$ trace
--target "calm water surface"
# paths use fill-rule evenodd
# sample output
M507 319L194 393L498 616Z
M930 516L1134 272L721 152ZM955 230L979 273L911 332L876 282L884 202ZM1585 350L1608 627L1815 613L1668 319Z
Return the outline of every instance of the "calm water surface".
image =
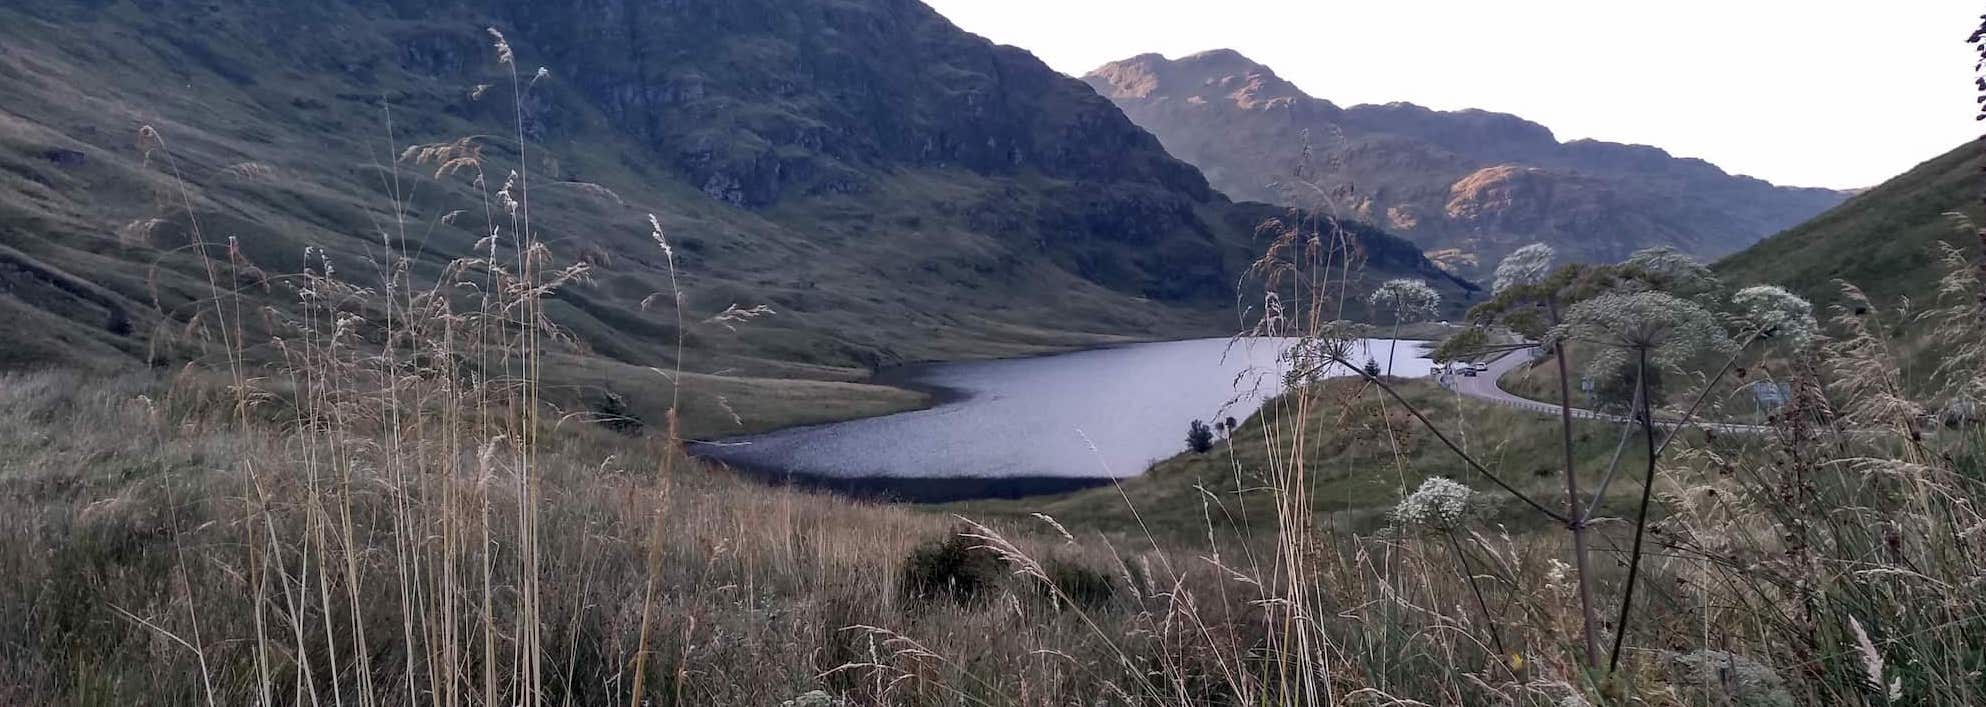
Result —
M1022 495L1068 490L1141 474L1153 463L1183 451L1190 420L1244 419L1277 392L1285 366L1280 360L1289 342L1281 339L1232 340L1223 338L1142 344L1031 358L921 365L892 370L882 377L883 382L941 390L940 403L931 408L879 417L790 429L695 447L695 453L751 471L812 485L923 500ZM1427 376L1431 363L1421 356L1421 342L1402 341L1393 357L1394 376ZM1362 344L1384 367L1390 342L1370 339Z

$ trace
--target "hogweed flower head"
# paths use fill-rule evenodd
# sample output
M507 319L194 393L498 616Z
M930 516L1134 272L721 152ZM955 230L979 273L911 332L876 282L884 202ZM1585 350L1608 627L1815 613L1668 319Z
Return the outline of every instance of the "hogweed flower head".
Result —
M1646 351L1651 363L1660 366L1678 366L1703 353L1733 350L1735 346L1712 313L1697 303L1659 291L1641 291L1629 293L1607 293L1579 303L1569 309L1562 324L1552 329L1547 336L1547 343L1574 339L1593 342L1607 348L1589 364L1589 369L1597 378L1612 375L1631 358L1627 353Z
M1700 292L1715 286L1718 280L1709 268L1696 259L1671 246L1658 246L1633 252L1623 264L1627 268L1656 280L1655 284L1679 292Z
M1476 492L1468 486L1444 477L1430 477L1397 505L1392 514L1394 521L1403 527L1451 530L1462 524L1471 513L1471 503Z
M1797 348L1805 347L1820 331L1810 302L1781 287L1770 285L1759 285L1742 289L1733 296L1732 302L1740 311L1739 315L1746 324L1762 335L1786 339Z
M1401 319L1415 319L1433 316L1437 312L1441 299L1440 294L1424 281L1412 279L1394 279L1383 284L1368 296L1368 304L1376 308L1382 308L1392 311Z
M1541 283L1549 276L1556 254L1552 247L1543 243L1535 243L1519 249L1504 258L1496 268L1492 293L1500 293L1512 287L1528 286Z

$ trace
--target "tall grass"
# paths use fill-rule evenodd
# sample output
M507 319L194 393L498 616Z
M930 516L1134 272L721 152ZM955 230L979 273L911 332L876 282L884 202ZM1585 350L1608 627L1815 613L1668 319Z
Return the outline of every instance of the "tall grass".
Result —
M568 344L547 314L546 300L588 276L585 264L559 259L532 218L528 146L520 127L512 138L473 137L408 148L385 172L386 204L368 258L347 261L326 248L306 249L297 273L268 279L234 241L214 242L199 226L196 191L161 132L144 130L148 161L167 173L209 288L193 307L166 312L159 338L198 359L181 370L95 381L64 372L1 376L0 525L13 541L0 552L0 615L19 630L0 632L0 702L24 704L390 705L775 704L821 687L866 703L1056 701L1087 692L1096 655L1057 620L1014 631L1010 619L1112 602L1114 581L1090 569L1105 559L1029 538L1018 542L1048 557L1040 576L1084 582L1069 591L1017 584L999 604L966 607L900 596L898 573L919 542L952 534L949 518L758 486L706 468L683 456L673 406L658 435L634 439L548 405L540 386L548 353ZM440 217L488 234L435 275L415 266L424 226L408 217L421 184L445 196L466 182L472 201ZM677 260L657 219L646 224L672 270L668 289L647 303L685 335L739 327L772 311L735 305L699 319L673 276ZM859 627L896 626L963 660L905 668L903 642ZM492 31L518 113L533 82L517 75L514 51ZM259 306L244 282L295 294L289 306ZM678 396L687 378L681 368L657 372ZM1018 676L949 689L965 675Z
M0 375L0 533L0 653L0 702L25 704L390 705L681 705L1974 704L1986 702L1986 453L1975 405L1986 385L1986 338L1971 258L1949 251L1943 302L1924 311L1887 309L1849 292L1826 341L1769 353L1747 346L1718 364L1789 382L1796 395L1764 437L1659 432L1649 409L1647 346L1636 352L1642 414L1617 433L1643 450L1577 469L1571 415L1562 417L1563 459L1505 459L1477 421L1421 409L1419 383L1360 373L1343 319L1362 258L1332 218L1301 212L1269 226L1267 253L1251 272L1250 335L1294 338L1285 390L1227 440L1222 478L1193 479L1197 526L1163 526L1120 487L1135 532L1037 514L963 519L930 509L872 505L754 485L684 457L673 410L656 434L637 439L549 405L540 387L548 354L565 344L545 301L588 275L584 264L560 260L532 218L521 107L506 170L477 137L413 147L391 168L376 258L349 263L313 247L295 275L273 279L297 296L292 306L257 308L237 288L268 281L234 243L209 241L165 137L149 129L143 139L173 180L211 289L193 311L169 313L201 360L180 370L90 381L73 372ZM443 218L475 224L488 235L434 277L415 274L414 184L466 181L476 198ZM647 224L672 280L649 304L687 331L739 326L770 310L732 307L698 320L662 223ZM1321 488L1354 474L1388 480L1402 505L1373 524L1319 515ZM1892 336L1905 318L1932 322L1945 354L1932 371L1910 371ZM1427 450L1456 455L1471 475L1414 489ZM518 107L534 82L517 74L515 51L491 33ZM1724 374L1684 376L1710 392ZM1562 400L1571 373L1556 347ZM1717 413L1707 392L1687 412ZM659 372L681 394L681 369ZM1562 478L1520 472L1555 465Z

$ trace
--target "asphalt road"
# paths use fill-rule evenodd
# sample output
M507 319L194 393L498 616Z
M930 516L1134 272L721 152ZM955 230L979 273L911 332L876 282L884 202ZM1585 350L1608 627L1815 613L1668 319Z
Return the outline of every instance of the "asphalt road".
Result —
M1499 382L1504 375L1532 361L1539 349L1534 348L1513 351L1490 363L1488 371L1469 376L1454 375L1439 381L1444 385L1466 396L1501 405L1556 417L1561 413L1560 406L1518 396L1501 388ZM1704 428L1722 434L1764 434L1773 431L1771 426L1693 421L1690 425ZM1572 408L1574 418L1598 420L1617 423L1626 421L1626 417L1580 408ZM1673 420L1663 420L1658 417L1657 424L1664 427L1675 427L1678 423Z

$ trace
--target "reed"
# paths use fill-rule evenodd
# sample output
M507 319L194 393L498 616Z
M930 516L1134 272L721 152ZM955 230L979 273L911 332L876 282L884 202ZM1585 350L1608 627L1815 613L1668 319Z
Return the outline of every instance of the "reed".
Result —
M876 505L755 484L687 458L681 449L682 349L659 376L672 397L663 426L635 436L549 404L543 376L566 341L547 302L590 272L552 249L556 224L534 223L522 100L549 72L520 73L514 48L490 33L516 112L510 133L413 146L390 165L375 258L350 263L315 247L281 276L203 232L166 134L146 128L142 144L171 182L209 289L192 306L163 313L159 340L200 356L183 369L99 378L60 372L0 374L0 534L0 648L0 702L13 704L402 705L836 705L1829 704L1986 703L1986 448L1974 406L1986 384L1981 282L1971 255L1949 249L1941 301L1922 309L1886 307L1851 289L1825 329L1787 292L1752 287L1730 296L1672 253L1649 253L1619 267L1551 269L1548 255L1528 248L1498 273L1503 303L1479 314L1547 338L1562 399L1570 398L1567 343L1614 350L1593 364L1630 369L1638 416L1619 422L1513 426L1425 384L1364 370L1350 345L1361 253L1328 213L1300 210L1264 227L1268 247L1249 275L1246 335L1290 338L1284 389L1213 451L1101 492L1117 507L1109 517L1037 512L1053 500L937 509ZM672 279L646 306L683 336L723 336L776 312L744 304L694 311L662 220L646 223ZM1693 421L1724 417L1724 378L1784 381L1794 396L1755 436L1658 428L1658 413ZM424 233L409 204L431 183L475 194L441 218L488 234L436 275L411 265ZM932 544L974 555L974 593L904 590L909 572L933 588L946 576L914 563ZM1920 371L1893 338L1905 322L1932 322L1944 357ZM1657 413L1653 370L1692 387L1687 406ZM1382 487L1384 500L1348 510L1333 496L1351 478ZM257 309L243 289L293 290L293 305ZM280 177L242 161L224 170L236 180ZM1428 481L1436 456L1454 478Z

